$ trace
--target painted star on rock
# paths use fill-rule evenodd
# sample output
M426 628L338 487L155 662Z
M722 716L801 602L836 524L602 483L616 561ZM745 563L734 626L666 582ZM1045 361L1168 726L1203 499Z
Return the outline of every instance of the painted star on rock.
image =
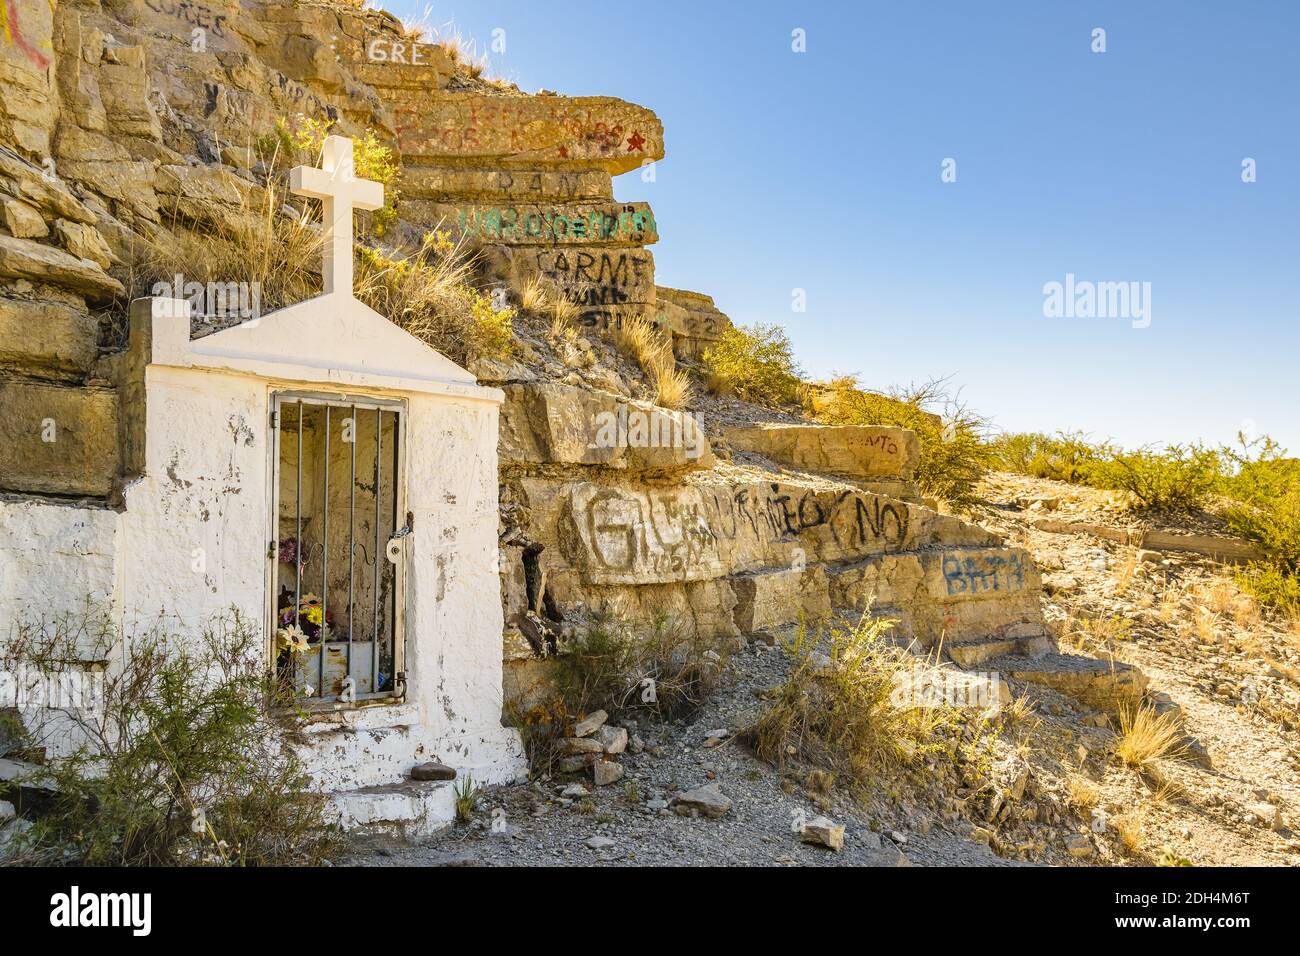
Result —
M638 152L645 145L645 141L639 132L634 132L632 136L628 138L628 152Z

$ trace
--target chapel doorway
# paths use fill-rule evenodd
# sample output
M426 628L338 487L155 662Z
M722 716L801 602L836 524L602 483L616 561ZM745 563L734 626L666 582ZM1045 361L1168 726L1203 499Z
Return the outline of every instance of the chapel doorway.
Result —
M404 692L402 621L402 563L409 526L399 526L402 502L403 403L393 401L285 392L272 396L275 464L274 538L270 555L274 617L272 652L276 675L300 703L336 705L398 697Z

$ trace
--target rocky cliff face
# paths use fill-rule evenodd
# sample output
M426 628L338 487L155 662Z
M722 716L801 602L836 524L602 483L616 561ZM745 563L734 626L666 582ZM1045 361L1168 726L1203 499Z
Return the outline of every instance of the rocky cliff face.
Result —
M357 137L371 130L400 160L398 230L450 229L479 251L483 287L506 289L514 301L536 279L576 307L576 334L558 336L539 322L518 321L516 360L471 363L479 378L507 389L501 436L502 576L512 672L520 680L591 614L609 611L643 622L666 612L697 633L731 637L874 602L899 614L907 631L971 664L993 653L1034 650L1044 641L1033 562L989 533L929 509L910 484L916 437L899 429L822 428L736 402L724 407L701 394L682 412L656 408L640 372L621 358L608 339L628 317L643 316L671 334L676 359L689 368L731 325L707 295L657 286L650 247L660 236L648 204L615 201L610 178L664 157L664 129L652 111L613 98L536 95L474 77L440 47L415 41L394 17L341 2L227 0L26 0L8 11L0 67L0 439L17 452L0 460L0 491L88 498L109 505L130 470L120 354L113 349L138 248L229 226L262 197L266 170L254 145L282 117L301 116Z

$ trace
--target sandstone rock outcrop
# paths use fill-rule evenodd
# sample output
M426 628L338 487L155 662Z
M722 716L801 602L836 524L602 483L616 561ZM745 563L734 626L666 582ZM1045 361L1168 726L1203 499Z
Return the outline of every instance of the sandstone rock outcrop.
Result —
M704 294L658 286L656 290L657 307L656 316L660 324L671 331L675 353L679 359L694 360L701 358L705 350L720 339L732 325L730 319L717 308L712 297Z

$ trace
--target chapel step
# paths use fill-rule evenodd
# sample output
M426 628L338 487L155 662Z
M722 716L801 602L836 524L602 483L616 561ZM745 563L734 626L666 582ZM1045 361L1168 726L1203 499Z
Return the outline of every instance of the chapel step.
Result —
M451 824L455 818L456 789L452 781L408 781L338 792L330 794L327 818L345 831L361 833L387 833L411 839L429 835Z

